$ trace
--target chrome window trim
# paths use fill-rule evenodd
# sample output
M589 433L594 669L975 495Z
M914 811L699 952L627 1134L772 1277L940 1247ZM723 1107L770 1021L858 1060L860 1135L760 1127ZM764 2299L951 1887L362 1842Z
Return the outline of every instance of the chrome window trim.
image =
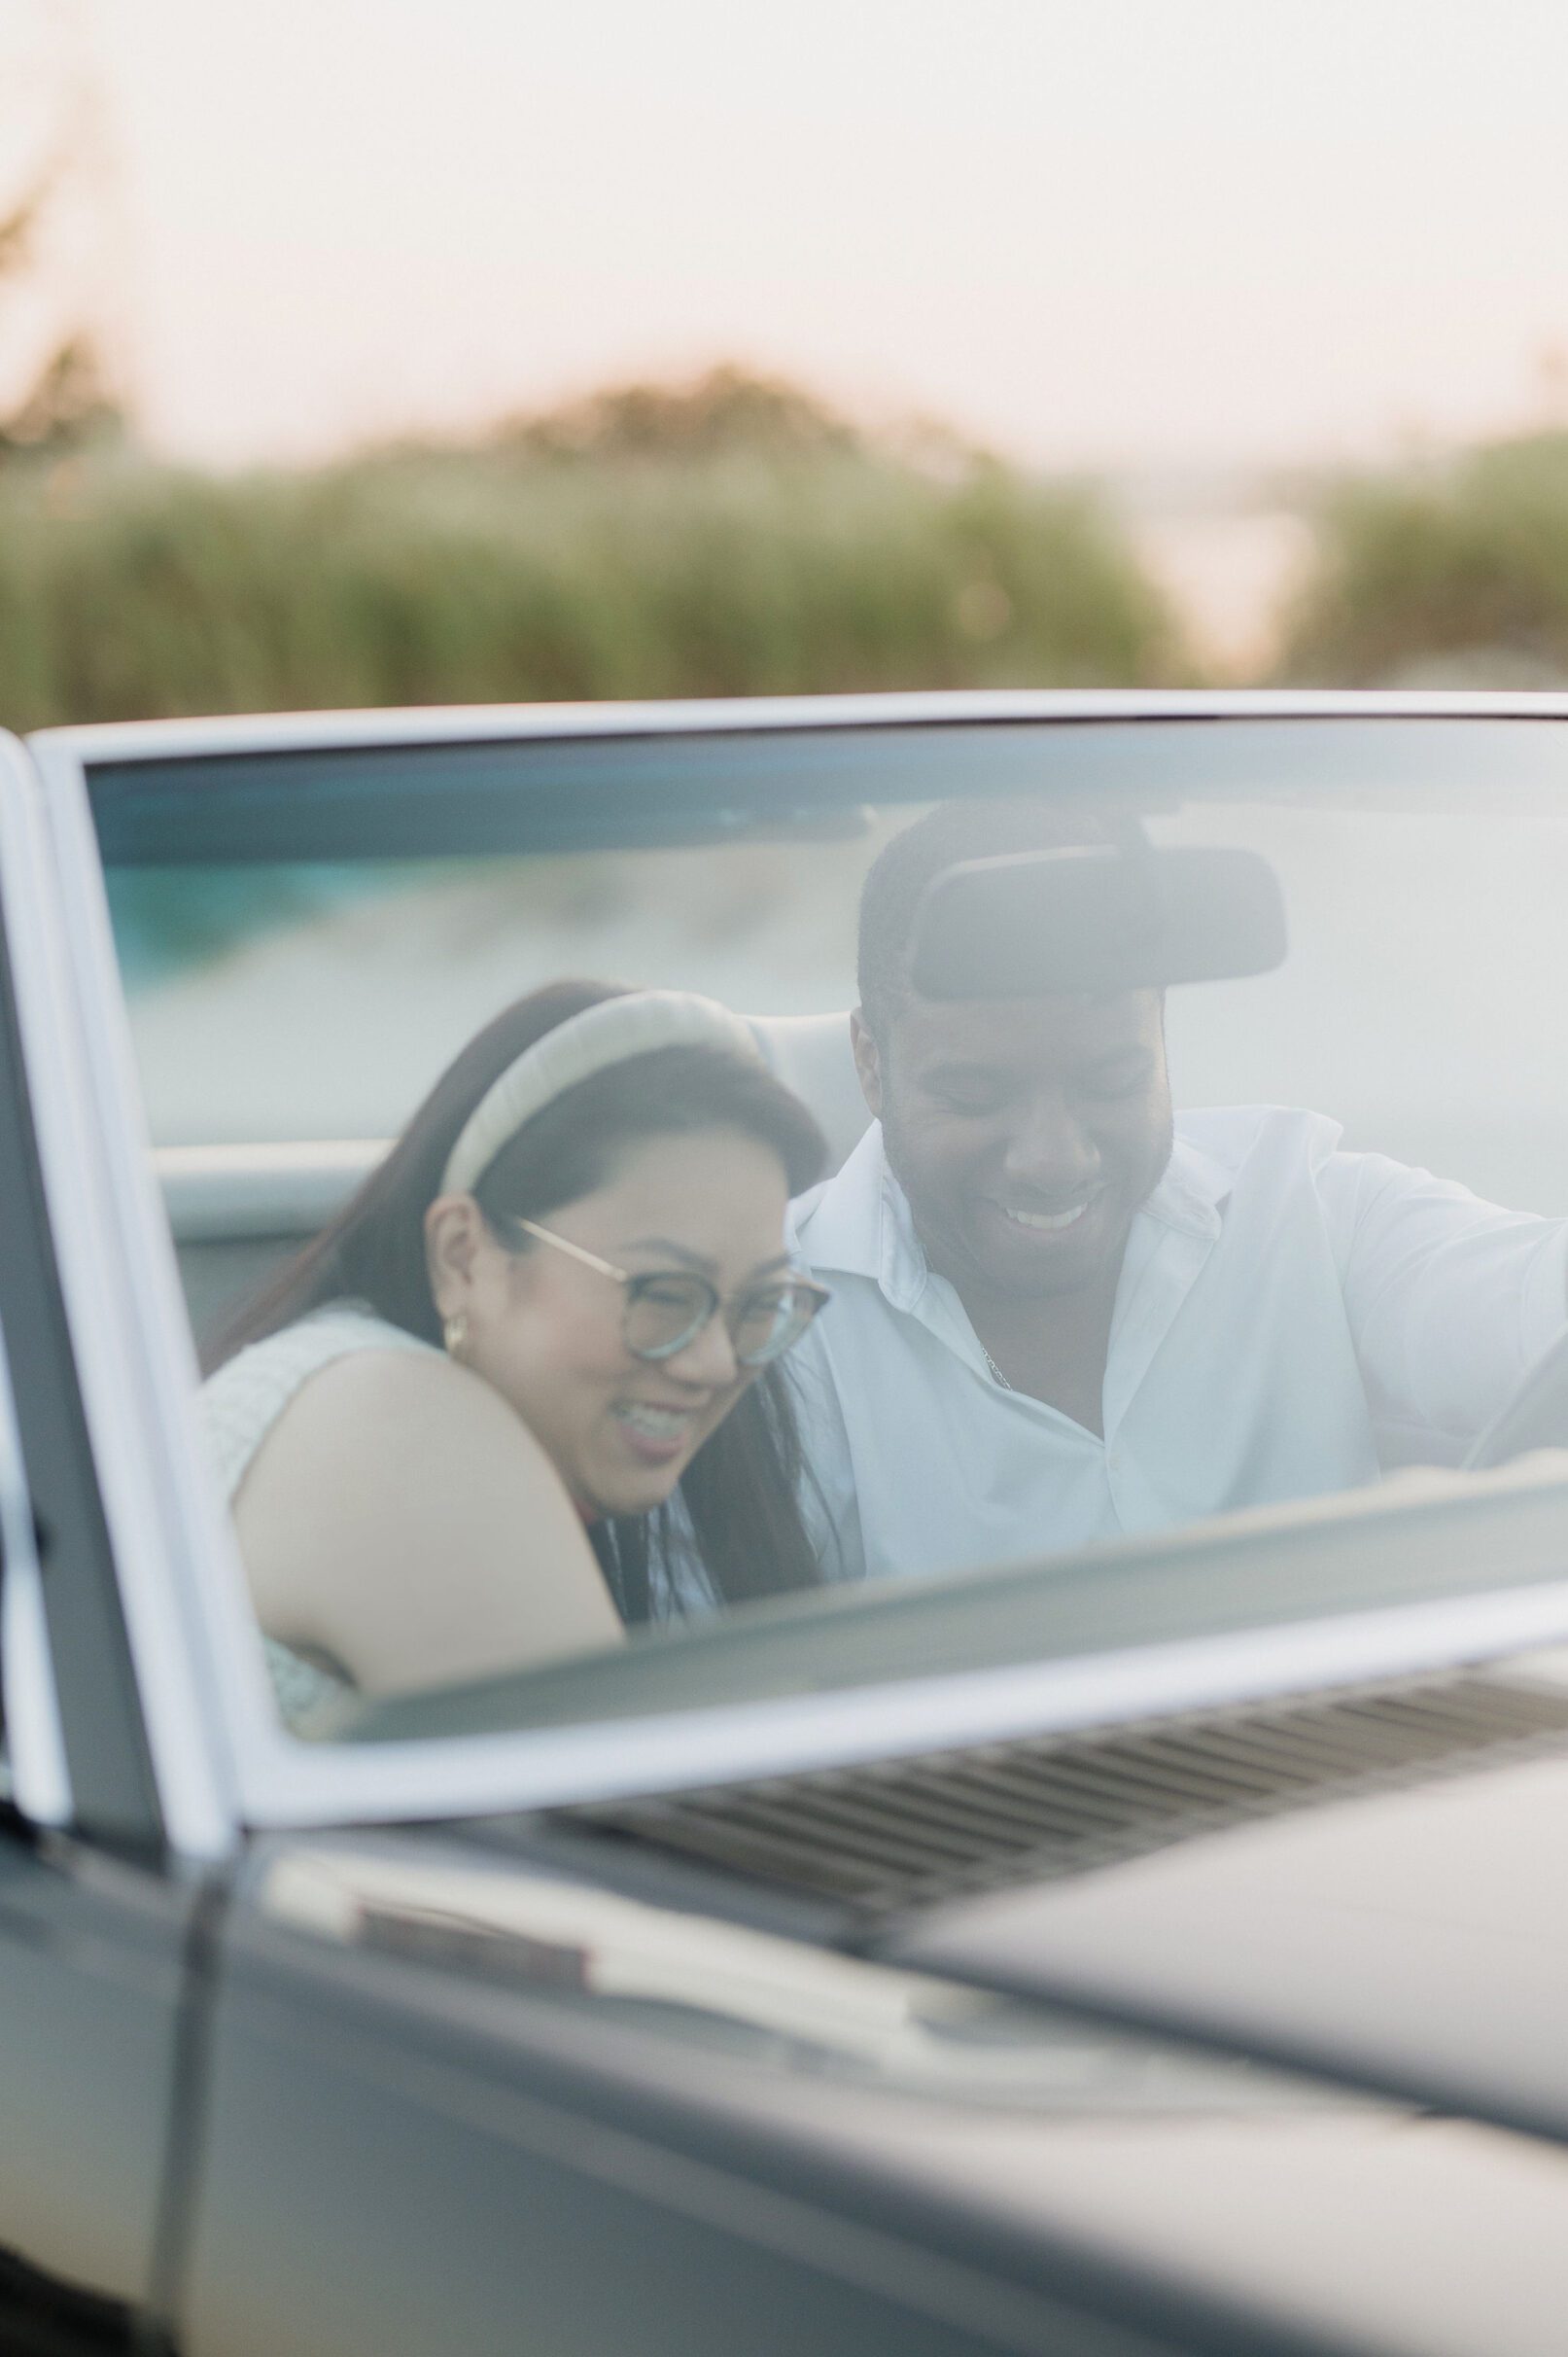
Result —
M27 742L42 769L52 769L57 756L79 767L173 757L404 745L729 731L788 731L1038 721L1211 718L1568 718L1568 692L1285 689L1271 690L1023 689L598 704L551 704L243 716L60 727L32 733Z
M1446 1601L1065 1661L906 1679L882 1685L546 1730L355 1748L274 1740L248 1761L247 1818L255 1826L282 1830L482 1815L634 1797L1133 1721L1226 1703L1244 1703L1516 1657L1568 1641L1568 1581L1456 1601Z
M51 1108L46 1178L52 1204L71 1201L71 1132L92 1114L94 1168L104 1183L84 1242L73 1238L68 1304L95 1444L105 1447L105 1494L160 1788L166 1756L187 1847L230 1838L235 1820L275 1828L450 1815L616 1797L1179 1709L1213 1699L1216 1679L1235 1700L1492 1657L1568 1640L1568 1582L1120 1653L615 1722L610 1743L604 1724L355 1749L301 1744L284 1735L272 1710L231 1531L203 1460L193 1405L195 1365L167 1223L158 1197L86 786L85 764L213 753L660 732L1107 718L1460 716L1568 719L1568 696L1020 693L318 716L51 731L32 738L50 841L60 928L49 945L63 1002L78 1010L70 1060L43 1090ZM139 1421L116 1416L114 1380L135 1369ZM137 1482L122 1460L138 1444L146 1460ZM150 1546L134 1522L139 1509L159 1535ZM35 1008L40 1054L50 1049L49 1028Z
M0 1603L0 1675L3 1679L9 1798L28 1823L44 1828L65 1828L73 1821L74 1805L44 1608L41 1574L35 1551L9 1570Z
M33 1510L20 1442L8 1350L0 1334L0 1547L3 1551L3 1583L0 1587L0 1675L10 1799L25 1818L38 1826L62 1827L72 1821L73 1798L46 1617Z
M0 741L0 897L10 947L18 1030L64 1309L120 1589L165 1837L175 1851L200 1860L225 1855L236 1840L238 1818L216 1687L199 1676L188 1633L172 1620L167 1601L168 1562L186 1514L190 1474L170 1463L164 1405L173 1376L138 1318L136 1250L157 1257L157 1227L144 1216L126 1225L125 1147L114 1099L100 1099L101 1062L87 1052L99 1024L82 1019L79 954L68 936L40 776L15 739ZM166 1234L160 1249L173 1267Z

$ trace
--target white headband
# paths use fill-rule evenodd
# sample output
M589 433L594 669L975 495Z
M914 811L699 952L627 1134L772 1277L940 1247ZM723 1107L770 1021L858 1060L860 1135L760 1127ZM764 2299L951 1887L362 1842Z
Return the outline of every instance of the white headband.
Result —
M639 991L605 1000L567 1019L523 1052L489 1088L465 1124L446 1162L441 1178L441 1193L469 1193L495 1156L518 1130L559 1095L617 1063L672 1046L711 1045L765 1063L751 1027L717 1002L696 994L668 991Z

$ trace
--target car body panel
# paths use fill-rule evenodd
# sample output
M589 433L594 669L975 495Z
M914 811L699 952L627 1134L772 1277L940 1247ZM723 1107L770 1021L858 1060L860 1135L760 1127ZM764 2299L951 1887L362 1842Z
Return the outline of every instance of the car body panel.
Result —
M181 2110L182 2059L189 2028L191 1934L201 1895L199 1886L152 1863L118 1860L63 1835L29 1846L12 1831L0 1838L0 2104L7 2126L0 2161L0 2346L18 2351L118 2346L162 2305L176 2144L189 2136L194 2121Z
M515 2348L523 2314L531 2343L578 2357L618 2345L671 2357L734 2351L948 2352L1081 2346L1087 2357L1150 2357L1167 2342L1105 2327L1058 2290L1007 2280L975 2257L916 2240L886 2198L856 2204L810 2158L810 2138L747 2098L723 2102L723 2063L559 2007L551 1992L564 1968L538 1943L539 1989L454 1971L441 1947L451 1856L432 1869L429 1952L409 1959L297 1926L266 1892L298 1849L260 1845L225 1934L225 1967L211 2035L211 2112L180 2323L192 2357L275 2357L326 2347L349 2357L400 2357L442 2346L480 2354ZM334 1844L329 1870L351 1888L355 1857ZM384 1836L366 1860L384 1871L400 1846ZM503 1889L518 1880L492 1860L477 1869ZM704 2004L700 1970L688 2002Z
M213 2111L184 2314L193 2354L510 2349L517 2317L482 2255L503 2237L549 2346L575 2357L622 2341L643 2351L852 2349L1120 2348L1357 2349L1472 2357L1478 2318L1490 2319L1489 2357L1554 2352L1568 2288L1568 2248L1547 2228L1568 2196L1568 2153L1493 2131L1417 2119L1402 2108L1041 2013L1036 2033L1051 2069L1031 2093L1028 2039L1013 2026L1013 2087L925 2078L888 2033L888 1969L844 1957L828 1992L815 1948L619 1900L427 1834L261 1846L230 1916L213 2036ZM768 2009L794 2003L794 2038L781 2039ZM813 2005L836 2027L810 2031Z

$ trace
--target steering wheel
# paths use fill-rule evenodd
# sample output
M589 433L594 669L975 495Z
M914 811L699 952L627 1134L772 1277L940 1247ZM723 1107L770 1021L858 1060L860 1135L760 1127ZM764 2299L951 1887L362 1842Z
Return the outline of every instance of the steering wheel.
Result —
M1481 1431L1462 1460L1465 1469L1491 1469L1532 1450L1568 1447L1568 1336L1567 1332L1553 1343L1526 1373L1501 1410Z

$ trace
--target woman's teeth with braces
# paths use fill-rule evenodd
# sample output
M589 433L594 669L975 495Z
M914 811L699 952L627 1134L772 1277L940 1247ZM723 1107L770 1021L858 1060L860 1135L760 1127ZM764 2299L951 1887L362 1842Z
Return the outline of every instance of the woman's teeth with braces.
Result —
M689 1430L692 1420L691 1411L656 1408L643 1403L626 1403L613 1410L617 1419L647 1438L660 1442L671 1441L681 1437Z
M1088 1198L1068 1210L1059 1214L1049 1214L1024 1213L1004 1206L1005 1214L1011 1222L1035 1230L1059 1230L1073 1224L1088 1208Z

